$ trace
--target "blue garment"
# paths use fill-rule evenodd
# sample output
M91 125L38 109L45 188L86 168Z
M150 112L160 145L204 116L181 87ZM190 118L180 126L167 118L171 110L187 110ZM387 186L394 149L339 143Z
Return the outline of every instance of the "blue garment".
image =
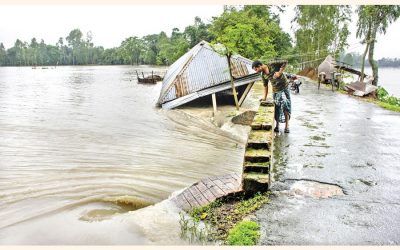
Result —
M273 97L275 105L275 120L280 122L281 123L285 123L285 118L284 111L287 111L289 116L289 120L290 120L291 112L291 103L290 92L288 88L287 87L282 90L275 93L273 93Z

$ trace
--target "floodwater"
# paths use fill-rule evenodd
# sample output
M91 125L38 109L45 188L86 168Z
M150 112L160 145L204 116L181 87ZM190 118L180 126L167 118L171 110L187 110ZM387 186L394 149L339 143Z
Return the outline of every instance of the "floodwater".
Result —
M28 67L4 67L0 69L0 244L184 244L171 237L179 234L178 215L168 202L152 205L166 199L172 194L205 177L240 172L245 140L233 131L222 130L204 118L193 116L194 110L189 113L182 110L167 111L154 107L162 84L142 85L137 83L135 70L158 71L167 69L127 66L79 66L42 69L32 69Z

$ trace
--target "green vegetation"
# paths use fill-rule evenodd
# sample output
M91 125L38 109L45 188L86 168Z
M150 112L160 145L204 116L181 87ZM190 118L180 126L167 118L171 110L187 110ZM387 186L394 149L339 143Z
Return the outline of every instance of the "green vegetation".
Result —
M182 55L187 52L189 48L202 40L211 41L212 37L208 30L209 24L204 24L199 17L196 17L193 25L187 26L183 33L176 28L173 29L170 37L164 32L148 35L141 38L135 37L126 38L119 47L106 49L101 46L95 46L92 41L94 35L89 31L85 36L80 29L74 29L64 38L61 36L55 46L46 44L42 39L39 43L36 38L32 38L30 43L17 39L13 47L6 49L2 43L0 43L0 66L24 66L47 65L75 65L102 64L109 65L132 64L165 65L171 64Z
M282 54L291 49L291 40L289 34L283 32L280 27L278 18L272 14L270 6L262 5L250 5L239 9L235 7L227 7L222 15L214 19L209 29L211 34L215 37L214 42L223 44L227 50L224 54L229 55L237 53L243 56L254 60L261 57L266 58L273 58Z
M227 238L231 229L235 227L235 225L241 222L245 217L259 209L261 206L269 201L269 193L258 193L250 196L242 193L236 195L220 198L206 206L192 209L189 213L193 221L186 224L182 218L181 228L184 232L182 235L185 235L188 230L196 231L194 228L193 230L193 225L197 225L197 230L198 231L192 235L202 235L204 240L205 237L210 241L221 240L227 245ZM199 227L203 223L207 226ZM191 224L192 226L186 226ZM182 228L187 228L184 230Z
M229 235L228 235L226 244L229 245L240 246L244 246L255 245L260 237L259 226L256 222L252 221L243 221L239 223L238 223L234 228L229 231Z
M400 98L398 98L394 96L393 95L389 96L388 92L382 87L379 86L377 92L377 99L378 99L375 103L384 108L390 110L400 112Z
M190 217L187 216L184 212L180 212L180 219L179 223L180 223L181 232L180 237L185 240L186 240L191 244L197 244L206 245L210 240L210 229L209 225L203 223L198 219L194 219Z
M376 86L378 82L378 66L374 59L374 49L376 41L376 37L377 33L381 33L385 34L388 27L391 23L395 21L400 15L400 5L363 5L358 7L357 11L358 15L357 30L356 34L357 38L363 38L363 42L366 43L366 47L362 57L361 64L361 72L363 77L364 69L364 64L367 53L368 53L368 61L372 68L374 80L373 80L372 84Z
M295 53L302 55L298 58L303 61L307 61L306 67L315 67L323 61L328 54L334 55L334 57L338 56L341 51L343 51L347 44L346 41L349 34L348 25L349 24L351 11L350 6L342 5L299 5L295 7L296 14L293 21L297 27L295 31L296 42Z
M400 106L390 104L385 102L379 101L375 101L375 103L383 108L385 108L385 109L397 112L400 112Z

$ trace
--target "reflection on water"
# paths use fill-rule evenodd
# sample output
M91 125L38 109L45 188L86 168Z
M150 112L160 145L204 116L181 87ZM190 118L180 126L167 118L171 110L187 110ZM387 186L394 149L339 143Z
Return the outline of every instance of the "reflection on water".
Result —
M141 85L136 83L133 73L135 69L128 66L95 66L91 67L58 67L54 69L43 70L26 67L16 68L0 68L0 243L19 243L12 235L14 229L31 228L25 225L35 218L34 224L46 225L46 221L58 223L60 214L69 219L80 208L97 204L93 209L78 214L73 219L85 218L89 221L101 214L110 217L127 209L120 201L125 200L132 210L158 202L166 198L173 192L181 189L207 176L241 172L240 166L244 148L242 140L202 119L189 115L181 110L166 111L155 108L161 85ZM23 242L57 244L61 242L48 240L25 237ZM63 224L54 228L65 228ZM82 242L93 243L89 239ZM19 226L23 221L25 226Z

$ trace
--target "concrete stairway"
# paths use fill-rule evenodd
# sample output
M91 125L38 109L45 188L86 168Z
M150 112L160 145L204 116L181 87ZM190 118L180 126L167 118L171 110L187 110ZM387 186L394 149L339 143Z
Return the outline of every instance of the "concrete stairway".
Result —
M261 103L256 115L251 125L252 130L251 131L247 143L244 158L242 181L243 190L247 192L262 192L267 191L270 185L270 171L272 159L272 146L274 134L272 130L274 118L274 105L272 101L261 102Z

